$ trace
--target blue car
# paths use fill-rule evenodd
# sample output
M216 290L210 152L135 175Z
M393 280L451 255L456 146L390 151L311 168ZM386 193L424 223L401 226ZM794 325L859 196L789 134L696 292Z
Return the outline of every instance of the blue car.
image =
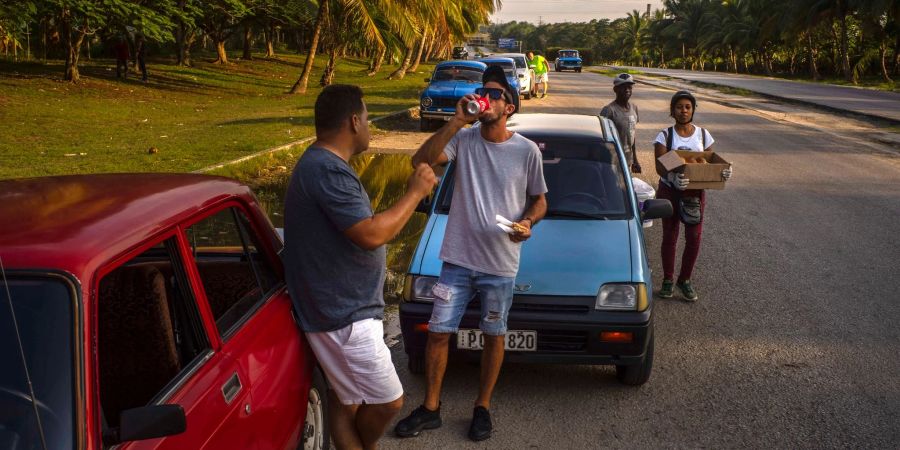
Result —
M518 114L509 120L509 128L536 142L543 155L544 174L548 187L548 212L544 220L537 224L531 238L523 244L512 307L509 314L506 361L517 362L616 365L618 380L631 386L646 383L652 370L654 341L651 275L641 221L671 216L672 207L668 200L647 200L640 211L626 162L614 125L607 119L590 115ZM401 329L411 372L423 373L427 330L434 297L431 291L439 276L442 262L438 258L453 197L455 167L451 162L445 169L437 194L426 210L430 215L409 267L400 312ZM479 302L477 296L469 303L456 338L451 340L451 356L480 359Z
M482 86L482 76L487 66L483 62L453 60L439 63L435 68L431 77L425 80L430 83L420 96L420 130L425 131L431 131L439 127L446 121L453 117L457 103L464 95L473 93L475 89Z
M489 66L498 66L503 70L507 80L510 85L517 93L521 92L520 82L518 77L516 63L513 58L509 57L491 56L478 60ZM518 95L513 98L516 108L517 113L520 105Z
M557 58L555 61L555 71L559 72L565 70L572 70L576 72L582 72L582 59L579 54L578 50L567 49L565 50L559 50Z

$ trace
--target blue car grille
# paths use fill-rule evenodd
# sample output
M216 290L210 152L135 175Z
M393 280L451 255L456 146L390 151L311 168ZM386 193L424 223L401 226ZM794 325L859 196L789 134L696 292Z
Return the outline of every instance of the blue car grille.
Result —
M585 350L587 345L587 333L583 331L545 330L541 329L537 334L537 347L538 351L566 352L580 352Z
M460 99L448 98L432 98L432 104L429 108L454 108L459 100Z

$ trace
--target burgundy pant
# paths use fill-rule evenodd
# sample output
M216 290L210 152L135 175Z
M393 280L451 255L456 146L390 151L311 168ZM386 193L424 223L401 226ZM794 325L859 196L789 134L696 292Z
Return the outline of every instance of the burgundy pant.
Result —
M656 198L671 200L674 214L672 218L662 218L663 236L661 251L664 279L673 280L675 265L676 248L681 225L678 199L679 195L689 197L699 197L701 202L701 215L705 209L705 190L688 190L680 192L660 182L658 188ZM682 263L678 281L690 280L700 249L702 230L702 220L697 225L685 225L685 237L686 241L682 258Z

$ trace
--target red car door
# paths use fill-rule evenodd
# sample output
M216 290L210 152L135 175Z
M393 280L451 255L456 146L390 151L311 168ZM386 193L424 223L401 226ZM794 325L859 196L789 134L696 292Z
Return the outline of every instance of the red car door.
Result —
M246 421L242 422L242 431L252 438L257 449L296 448L300 441L306 410L306 398L310 383L310 363L305 356L309 353L303 342L302 334L293 319L291 305L274 252L262 246L263 241L241 205L233 204L204 218L186 230L207 304L213 318L223 354L235 362L246 376L242 381L244 388L249 390L250 402L244 409Z

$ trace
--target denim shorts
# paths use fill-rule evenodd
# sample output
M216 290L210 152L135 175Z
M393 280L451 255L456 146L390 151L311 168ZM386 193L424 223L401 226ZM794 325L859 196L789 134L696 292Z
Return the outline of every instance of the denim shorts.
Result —
M508 313L513 299L514 277L504 277L480 272L444 262L442 266L440 277L432 292L435 297L432 314L429 324L429 331L437 333L455 333L470 301L477 296L481 303L481 318L479 328L484 334L497 336L506 334Z

